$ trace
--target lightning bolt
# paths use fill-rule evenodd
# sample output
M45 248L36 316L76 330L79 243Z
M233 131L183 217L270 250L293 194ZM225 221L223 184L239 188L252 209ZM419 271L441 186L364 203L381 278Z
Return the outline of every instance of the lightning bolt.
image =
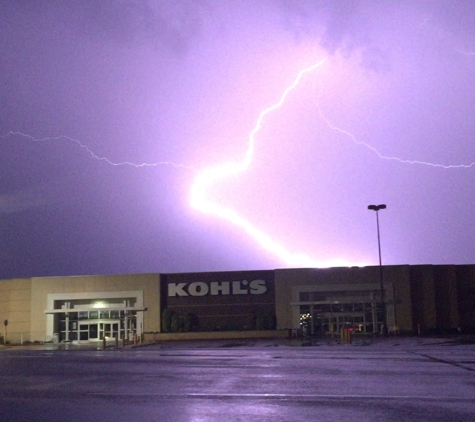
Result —
M475 56L475 52L471 52L460 50L456 50L457 53L462 54L468 56Z
M263 110L260 114L254 127L249 136L247 149L242 161L230 161L198 172L190 189L190 206L194 209L224 220L231 224L240 228L258 243L264 249L276 256L289 267L316 267L347 266L355 264L342 260L335 260L324 262L320 262L304 253L294 253L257 227L237 212L209 200L207 193L209 188L218 181L235 177L244 172L250 167L254 156L255 139L266 116L284 105L285 100L292 91L297 88L303 77L315 71L324 64L325 58L313 65L301 70L291 85L286 88L277 103ZM58 141L65 140L75 143L93 158L113 166L132 166L136 168L153 167L165 165L197 171L194 167L169 161L162 161L151 163L115 162L106 157L95 154L87 145L76 139L66 136L50 137L39 139L23 133L11 131L0 137L5 138L9 136L21 136L35 142ZM317 109L320 117L330 129L338 132L350 139L354 143L370 150L382 160L392 160L404 164L420 165L446 169L467 169L475 166L475 162L467 164L453 164L447 165L417 160L402 159L398 157L385 155L369 144L360 140L350 132L334 125L322 112L318 106Z
M305 254L292 252L258 228L245 218L233 210L207 199L207 191L212 185L220 180L236 177L248 169L252 161L256 136L261 127L263 121L266 116L283 105L288 95L297 87L304 76L314 71L324 64L325 58L317 63L300 71L290 86L286 88L278 102L262 111L258 117L256 125L249 135L248 146L245 156L242 160L229 162L203 170L196 177L191 187L190 204L194 209L224 220L243 230L260 244L262 248L270 252L291 267L305 266L310 267L347 266L352 264L342 260L336 260L322 263ZM332 124L318 108L318 112L321 118L331 130L337 131L350 138L351 141L360 146L367 148L374 153L381 159L397 161L404 164L413 164L447 169L468 168L475 166L475 162L468 164L446 165L416 160L408 160L382 154L377 149L363 141L358 140L353 134Z
M304 76L316 70L324 63L325 58L315 64L300 71L290 86L286 88L278 102L262 111L259 116L256 124L249 136L248 147L244 158L240 161L227 162L223 164L203 170L196 177L191 187L190 206L197 210L224 220L242 229L262 246L266 250L270 252L291 267L321 267L342 265L349 266L348 262L337 260L331 262L321 263L305 254L292 252L255 226L248 220L233 210L222 206L207 199L207 191L209 187L219 180L235 177L248 169L253 159L255 139L264 119L268 114L281 107L290 93L297 87Z
M468 164L451 164L447 165L417 160L403 159L399 157L393 156L384 155L374 147L367 143L363 141L359 140L351 133L332 124L323 114L318 107L318 112L321 118L330 129L341 133L349 138L356 144L364 147L368 149L378 156L381 159L391 161L396 161L403 164L407 164L427 166L436 168L451 169L467 169L475 166L475 161Z
M66 140L74 143L84 150L94 159L98 161L103 161L113 166L131 166L137 168L150 167L154 167L166 165L178 168L183 168L191 170L195 170L194 167L182 164L178 164L170 161L163 161L151 163L135 163L126 161L122 162L115 162L106 157L95 154L87 145L76 139L63 135L55 137L35 138L33 136L19 132L11 131L0 137L1 138L5 138L15 136L20 136L35 142L40 142L57 141Z

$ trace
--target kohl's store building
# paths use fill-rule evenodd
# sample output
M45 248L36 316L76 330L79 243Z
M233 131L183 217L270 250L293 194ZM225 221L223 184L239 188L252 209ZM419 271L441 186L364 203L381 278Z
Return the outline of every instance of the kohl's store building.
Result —
M160 332L189 332L198 338L206 333L229 333L244 332L243 336L285 335L300 328L309 335L324 336L348 328L365 333L379 332L384 320L391 331L410 333L459 330L466 331L475 330L475 265L422 266L383 266L384 309L382 302L379 267L362 267L318 269L312 268L225 272L167 274L141 274L46 277L0 280L0 320L6 322L7 340L13 343L41 341L82 342L100 341L104 338L131 338L136 335L149 339L160 339Z

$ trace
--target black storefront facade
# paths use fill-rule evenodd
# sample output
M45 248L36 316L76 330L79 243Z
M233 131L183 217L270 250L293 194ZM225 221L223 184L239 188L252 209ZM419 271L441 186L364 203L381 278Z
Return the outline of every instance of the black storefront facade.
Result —
M275 304L275 282L273 269L264 271L221 272L201 273L161 274L161 326L162 332L192 331L237 331L274 329L276 325Z

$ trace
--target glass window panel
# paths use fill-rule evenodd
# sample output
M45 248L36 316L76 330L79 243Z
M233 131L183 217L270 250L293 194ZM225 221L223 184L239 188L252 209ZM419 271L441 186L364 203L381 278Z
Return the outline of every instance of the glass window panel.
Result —
M120 318L120 311L116 310L111 310L110 313L110 318L112 319L116 319Z
M300 292L299 295L299 301L304 302L308 302L310 300L310 296L309 292Z
M343 308L341 304L335 304L332 306L332 310L334 313L338 313L343 311Z
M77 320L78 318L78 313L76 312L69 312L69 319L72 320Z
M109 337L111 337L111 324L109 323L105 323L104 326L104 336Z
M108 319L109 317L109 311L107 310L101 310L100 313L100 318L103 319Z
M78 319L81 320L88 319L88 312L86 311L81 311L79 312L78 313Z
M97 338L98 329L98 325L96 324L90 324L89 327L89 338L93 339Z
M80 334L80 340L88 340L88 333L89 335L88 331L81 331Z
M311 300L314 301L325 301L326 299L326 295L325 293L317 292L312 292L311 295Z
M353 304L343 304L343 308L344 312L353 312Z
M89 314L89 318L92 319L98 319L98 311L90 311Z

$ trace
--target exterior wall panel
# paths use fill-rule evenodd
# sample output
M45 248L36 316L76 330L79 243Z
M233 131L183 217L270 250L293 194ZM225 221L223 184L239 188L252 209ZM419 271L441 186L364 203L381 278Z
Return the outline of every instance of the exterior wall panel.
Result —
M465 331L475 332L475 265L464 265L460 266L457 266L456 271L458 296L457 298L460 317L460 326Z
M437 320L436 325L437 329L442 330L451 330L459 328L459 318L457 292L457 285L456 266L434 266L433 270L434 278Z
M4 320L8 320L7 333L7 340L12 343L19 343L21 340L28 341L30 336L29 327L31 316L31 312L29 304L31 296L31 279L13 279L11 280L5 280L0 282L0 320L2 327L0 333L3 337L4 332L3 325Z
M390 283L393 287L393 304L395 316L394 324L401 333L408 333L413 331L412 314L411 289L410 284L410 273L409 266L387 266L383 268L383 277L384 281Z
M413 322L414 330L416 333L419 329L422 331L434 330L437 324L436 313L436 305L434 279L432 266L419 266L410 266L411 288L411 294L413 314Z

